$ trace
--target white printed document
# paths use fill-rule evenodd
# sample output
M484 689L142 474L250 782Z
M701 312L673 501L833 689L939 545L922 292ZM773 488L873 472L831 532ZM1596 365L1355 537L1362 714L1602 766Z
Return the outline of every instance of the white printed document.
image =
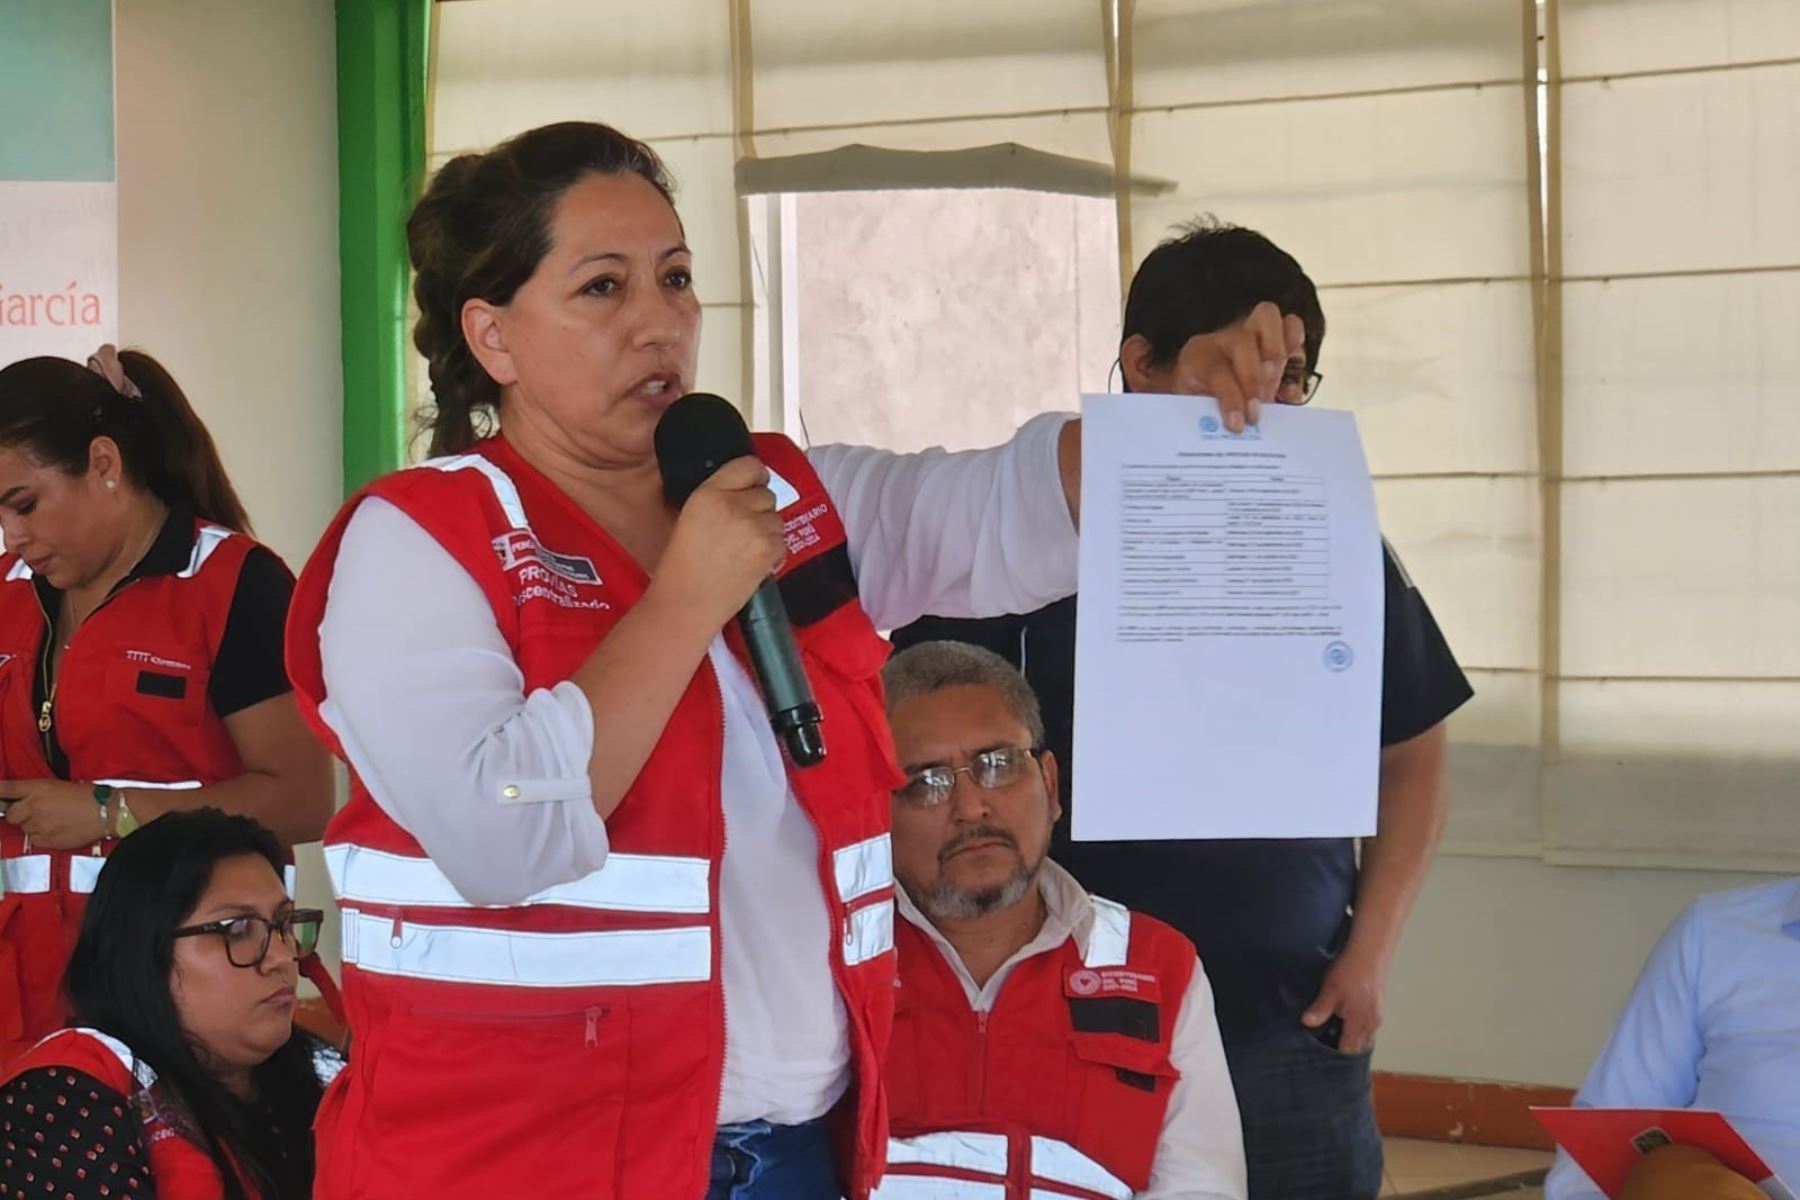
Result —
M1074 724L1073 836L1078 840L1341 837L1373 834L1376 826L1384 618L1384 569L1371 480L1351 414L1264 405L1260 424L1234 436L1224 428L1210 397L1135 395L1084 396L1080 560Z

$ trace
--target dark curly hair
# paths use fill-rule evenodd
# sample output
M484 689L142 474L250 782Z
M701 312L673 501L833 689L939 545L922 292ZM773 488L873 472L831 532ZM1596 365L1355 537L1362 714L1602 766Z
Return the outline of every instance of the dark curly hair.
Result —
M1153 366L1173 364L1186 342L1195 335L1215 332L1243 318L1262 301L1273 301L1284 314L1299 316L1304 326L1306 366L1316 368L1327 323L1314 285L1296 260L1261 233L1205 216L1184 225L1145 257L1130 285L1124 309L1121 342L1139 334L1151 344Z
M551 245L550 218L556 203L569 188L589 175L636 174L653 185L672 206L674 189L665 165L649 146L608 126L591 122L563 122L528 130L486 152L454 157L439 170L408 218L407 234L418 312L413 342L428 361L435 410L428 421L432 456L463 452L479 439L475 415L497 410L500 389L474 356L461 331L461 311L470 298L505 305L534 272Z

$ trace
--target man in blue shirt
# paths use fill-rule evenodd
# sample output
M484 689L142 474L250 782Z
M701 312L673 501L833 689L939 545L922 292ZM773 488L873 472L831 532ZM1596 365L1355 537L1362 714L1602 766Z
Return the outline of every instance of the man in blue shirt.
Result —
M1072 843L1066 814L1058 825L1052 853L1087 889L1158 917L1192 939L1214 987L1216 1008L1243 1122L1251 1200L1374 1200L1382 1184L1382 1147L1373 1116L1369 1059L1382 1008L1389 963L1442 831L1447 803L1444 720L1473 694L1422 597L1390 548L1384 547L1385 617L1378 836L1363 841L1360 867L1352 839ZM1187 339L1241 322L1259 303L1270 302L1305 326L1304 349L1287 362L1277 400L1304 405L1317 389L1325 319L1314 286L1294 259L1256 231L1202 222L1156 248L1141 265L1128 291L1120 359L1127 391L1187 392L1174 366ZM977 621L927 618L893 634L899 647L933 639L963 640L988 647L1022 668L1041 700L1048 747L1066 764L1071 758L1076 600L1070 599L1028 615ZM1306 730L1289 730L1296 753L1305 753ZM1068 795L1064 814L1086 800Z
M1800 878L1702 897L1673 923L1650 956L1612 1034L1577 1095L1577 1106L1711 1110L1721 1112L1788 1186L1800 1185ZM1598 1200L1603 1194L1566 1154L1560 1154L1546 1184L1546 1200Z

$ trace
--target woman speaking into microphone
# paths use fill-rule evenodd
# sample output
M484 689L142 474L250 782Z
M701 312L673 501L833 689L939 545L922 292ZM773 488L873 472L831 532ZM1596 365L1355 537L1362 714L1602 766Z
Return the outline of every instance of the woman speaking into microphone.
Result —
M603 125L572 123L544 127L442 167L408 222L419 314L414 340L429 361L436 411L430 461L379 480L346 505L301 576L290 621L289 661L303 708L352 768L352 798L327 831L326 854L344 916L345 995L355 1051L318 1116L318 1196L818 1197L865 1196L879 1174L886 1126L878 1074L894 1001L888 804L897 781L877 678L888 648L876 632L927 612L1024 612L1074 588L1077 441L1066 417L1039 417L994 451L904 456L845 446L806 451L769 435L672 504L653 448L659 421L694 382L700 320L692 260L663 166L648 147ZM801 768L782 755L733 619L774 571L828 746L822 762ZM1257 347L1267 328L1228 331L1195 355L1229 375L1233 346Z

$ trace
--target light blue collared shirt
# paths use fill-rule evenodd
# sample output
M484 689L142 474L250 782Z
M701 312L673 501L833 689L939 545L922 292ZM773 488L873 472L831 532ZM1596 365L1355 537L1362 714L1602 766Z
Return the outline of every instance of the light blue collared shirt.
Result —
M1652 953L1615 1028L1575 1099L1576 1105L1596 1107L1684 1108L1721 1111L1784 1182L1800 1187L1800 878L1702 897L1674 922ZM1546 1200L1588 1200L1602 1196L1580 1168L1561 1152L1546 1184Z

